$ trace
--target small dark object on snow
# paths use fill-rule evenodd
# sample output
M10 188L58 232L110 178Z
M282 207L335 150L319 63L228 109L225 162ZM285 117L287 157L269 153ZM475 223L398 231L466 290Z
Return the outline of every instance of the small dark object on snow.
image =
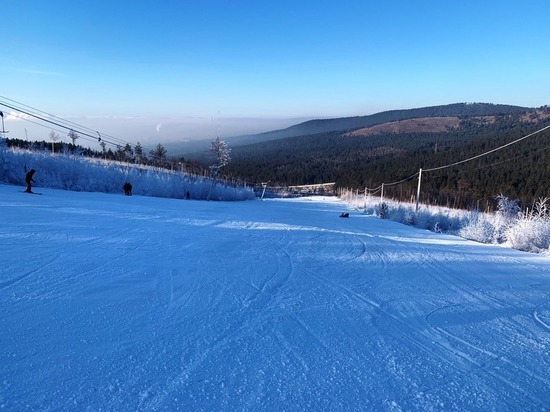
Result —
M33 176L36 171L35 169L31 169L26 175L25 181L27 185L27 190L26 188L25 192L30 193L32 193L31 186L31 182L35 182L35 179L34 181Z
M339 216L342 218L349 218L349 213L345 212L347 213L343 213Z
M132 195L132 185L128 182L127 181L124 185L124 191L125 195L130 196Z
M186 200L189 200L190 198L190 193L191 192L187 191L185 196Z

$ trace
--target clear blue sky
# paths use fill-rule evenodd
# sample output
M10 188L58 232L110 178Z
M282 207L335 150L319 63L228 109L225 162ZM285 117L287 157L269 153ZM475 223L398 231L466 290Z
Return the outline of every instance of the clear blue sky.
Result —
M18 0L1 2L0 31L2 39L0 69L0 94L60 116L97 117L99 124L102 117L144 117L157 125L189 119L338 117L369 114L385 110L464 102L484 102L537 106L550 104L550 0L522 2L505 0L452 1L299 1L117 0L103 1Z

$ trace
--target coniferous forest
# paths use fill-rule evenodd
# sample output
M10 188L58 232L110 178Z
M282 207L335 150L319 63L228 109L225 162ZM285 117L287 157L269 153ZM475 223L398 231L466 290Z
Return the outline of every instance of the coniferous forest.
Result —
M419 131L402 133L384 132L368 135L354 135L351 130L340 130L265 142L253 145L234 147L228 171L250 181L268 181L274 185L299 185L335 182L337 186L363 191L367 188L378 188L384 183L384 195L400 200L409 200L416 195L419 169L433 169L474 157L505 145L550 125L550 109L545 107L535 110L521 110L515 113L479 116L459 116L457 127L438 132ZM548 129L530 137L491 153L453 167L422 173L421 197L424 202L451 207L489 209L494 205L494 197L501 193L528 206L538 198L550 196L550 130Z

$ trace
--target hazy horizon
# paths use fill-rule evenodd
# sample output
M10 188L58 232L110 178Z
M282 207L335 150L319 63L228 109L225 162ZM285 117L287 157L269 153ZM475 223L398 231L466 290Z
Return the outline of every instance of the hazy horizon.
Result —
M63 118L64 119L94 130L94 125L100 120L103 127L100 132L127 140L130 144L135 144L139 141L142 145L212 139L218 136L223 138L262 133L286 128L313 118L185 118L178 121L170 118L159 119L111 117L104 117L100 119L91 117L79 117ZM68 131L54 125L30 123L24 119L16 118L4 111L6 135L7 138L18 138L33 141L50 140L49 136L52 130L59 135L60 141L69 142ZM84 141L80 144L87 146L93 143L90 138L82 136Z
M58 122L82 126L84 131L88 132L91 136L80 134L76 144L98 150L100 148L96 136L113 141L107 136L112 136L134 145L138 142L146 149L151 149L158 144L179 147L178 143L183 143L195 141L212 140L218 137L224 139L242 136L259 134L284 129L310 120L364 116L380 113L354 114L349 116L286 118L248 118L244 117L234 118L213 117L209 118L189 117L177 120L170 118L152 119L141 117L106 116L98 117L61 117L57 118L43 117ZM40 121L30 116L22 115L13 116L14 111L9 112L3 111L6 131L5 137L34 141L43 141L50 142L50 134L53 130L59 137L59 142L69 143L68 130ZM104 127L100 131L94 131L98 121ZM387 110L398 110L415 109L420 107L394 108ZM476 102L474 103L507 104L499 102ZM443 105L451 104L468 102L449 102ZM534 108L541 106L524 106Z

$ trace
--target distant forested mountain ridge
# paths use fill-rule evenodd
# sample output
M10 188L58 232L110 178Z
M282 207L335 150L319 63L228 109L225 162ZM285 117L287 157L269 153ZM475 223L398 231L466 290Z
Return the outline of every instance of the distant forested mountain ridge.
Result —
M306 121L287 128L263 133L224 138L232 147L294 137L310 135L335 131L343 132L366 128L391 122L397 122L412 119L422 118L453 117L466 117L500 115L523 113L532 109L524 107L485 103L457 103L446 105L411 109L393 110L370 115L329 119L319 119ZM207 150L210 144L210 140L194 140L187 142L175 142L165 144L169 151L175 155L181 155L195 157L202 151Z
M409 109L386 111L371 115L340 118L334 119L320 119L307 121L280 131L268 132L260 135L264 137L275 136L282 136L287 137L308 135L336 131L343 131L364 128L386 123L418 118L443 117L468 117L513 114L526 112L530 108L515 106L484 103L457 103L448 105Z
M418 109L392 111L364 117L313 121L298 125L306 130L325 130L321 132L244 146L233 147L233 160L226 171L252 182L270 182L277 185L295 185L336 182L338 186L362 190L401 180L413 175L421 168L434 168L472 157L508 143L550 124L550 109L546 106L535 110L511 105L473 104L458 104ZM433 203L461 207L486 206L495 195L501 193L527 203L538 197L550 196L550 134L548 130L520 143L459 166L424 175L422 185L423 197ZM385 193L407 200L416 193L417 181L415 177L397 186L386 186Z

